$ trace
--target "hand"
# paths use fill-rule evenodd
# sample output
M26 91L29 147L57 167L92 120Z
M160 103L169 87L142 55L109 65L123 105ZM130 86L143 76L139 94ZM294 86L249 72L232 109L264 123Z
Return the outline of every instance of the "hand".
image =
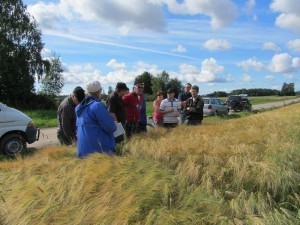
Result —
M167 111L169 112L173 112L175 110L172 108Z
M187 107L187 110L190 111L191 109L191 107Z

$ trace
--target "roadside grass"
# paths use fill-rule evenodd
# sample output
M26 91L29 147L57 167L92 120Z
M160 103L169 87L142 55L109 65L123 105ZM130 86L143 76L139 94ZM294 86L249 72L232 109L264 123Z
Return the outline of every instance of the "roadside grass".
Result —
M32 110L30 111L24 111L24 113L32 119L35 123L35 124L41 128L56 127L58 122L57 121L57 110Z
M204 121L202 125L189 127L181 126L171 130L161 129L154 129L148 133L135 136L123 146L122 156L109 156L98 154L92 155L84 160L76 158L76 149L67 147L49 147L35 153L29 157L0 162L0 216L3 224L146 224L253 224L273 225L300 224L300 138L300 103L282 108L232 120L212 121Z

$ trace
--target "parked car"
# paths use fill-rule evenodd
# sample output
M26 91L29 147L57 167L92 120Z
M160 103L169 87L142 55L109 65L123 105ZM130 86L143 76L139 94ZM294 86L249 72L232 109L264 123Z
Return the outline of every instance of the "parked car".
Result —
M39 139L40 131L38 127L34 124L33 120L20 111L16 109L9 107L4 104L0 102L0 151L7 155L14 156L19 153L26 148L27 144L31 144Z
M226 104L227 104L230 110L238 111L239 110L241 111L246 110L250 110L252 109L252 105L247 97L247 95L243 94L239 94L241 95L232 95L228 96L226 100Z
M204 104L203 113L204 116L222 115L228 115L229 109L226 103L225 103L221 100L217 98L209 97L211 98L205 97L203 97Z

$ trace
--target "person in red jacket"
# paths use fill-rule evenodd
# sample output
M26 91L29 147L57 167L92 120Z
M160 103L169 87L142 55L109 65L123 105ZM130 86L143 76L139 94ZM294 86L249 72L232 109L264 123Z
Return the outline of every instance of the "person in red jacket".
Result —
M135 82L137 83L134 83L134 87L133 91L123 96L123 100L126 110L126 115L125 130L127 138L131 137L133 133L139 133L140 131L140 121L141 109L143 101L143 97L142 95L144 87L144 84L139 82Z

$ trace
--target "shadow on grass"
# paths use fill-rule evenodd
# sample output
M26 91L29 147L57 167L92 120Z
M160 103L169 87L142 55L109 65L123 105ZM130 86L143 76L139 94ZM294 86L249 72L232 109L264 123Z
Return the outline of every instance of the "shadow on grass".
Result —
M39 149L35 148L27 148L24 150L19 154L15 156L6 155L0 154L0 162L3 161L11 161L17 159L19 157L21 157L23 159L29 156L31 156L38 152Z

